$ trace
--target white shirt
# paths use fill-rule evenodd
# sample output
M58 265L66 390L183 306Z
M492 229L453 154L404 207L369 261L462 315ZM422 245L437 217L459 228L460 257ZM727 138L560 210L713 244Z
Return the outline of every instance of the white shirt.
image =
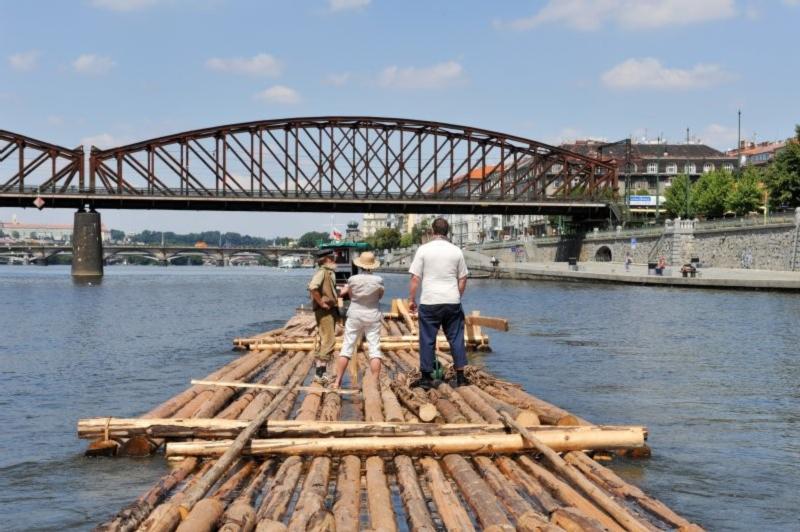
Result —
M467 276L468 272L462 251L456 246L446 240L437 238L421 246L417 251L409 269L410 273L422 278L422 291L419 302L426 305L443 304L458 304L461 300L458 284L458 280Z
M362 319L379 321L382 315L379 309L379 302L382 295L381 291L384 287L383 280L380 276L373 274L358 274L351 276L348 280L348 285L350 289L350 305L348 311L348 316L357 316Z

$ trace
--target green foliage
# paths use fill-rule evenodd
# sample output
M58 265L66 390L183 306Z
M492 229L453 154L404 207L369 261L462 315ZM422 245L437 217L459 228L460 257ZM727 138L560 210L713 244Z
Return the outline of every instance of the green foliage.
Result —
M211 246L221 245L231 247L261 247L274 245L279 246L286 246L293 240L285 236L272 239L267 239L231 232L222 234L218 231L206 231L198 233L178 234L172 232L163 232L164 241L166 245L192 246L200 240ZM162 241L162 232L146 230L131 237L132 241L152 245L160 245Z
M695 212L693 198L693 187L688 177L682 174L673 178L671 186L666 189L664 207L669 217L694 218Z
M394 249L400 247L401 235L397 229L391 228L382 228L377 230L375 234L365 239L373 249Z
M14 230L11 234L12 238L17 239L21 238L20 237L20 235L18 231Z
M748 166L734 183L726 198L726 210L735 212L738 217L744 215L752 211L756 211L762 203L762 191L760 185L761 173L756 169Z
M794 207L800 205L800 124L795 127L796 137L777 153L771 165L767 168L764 178L770 197L770 207L775 208L785 206Z
M638 188L634 193L634 195L650 195L650 191L648 189L644 188Z
M125 233L120 230L112 229L111 228L110 233L111 240L116 242L123 241L125 237Z
M732 174L726 171L716 170L702 175L695 184L693 196L695 209L698 214L702 214L709 218L715 218L722 217L726 210L726 201L733 187L733 178Z
M403 248L407 248L413 245L413 234L411 233L405 233L401 235L400 243L400 247Z
M321 243L329 242L328 233L324 232L311 231L304 234L298 239L297 244L299 247L303 247L310 248L317 247Z

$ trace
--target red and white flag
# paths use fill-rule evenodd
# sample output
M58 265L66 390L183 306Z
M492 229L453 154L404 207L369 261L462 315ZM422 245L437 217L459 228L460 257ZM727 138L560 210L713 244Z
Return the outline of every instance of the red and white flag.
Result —
M331 238L334 240L341 240L343 235L339 232L334 229L331 233Z

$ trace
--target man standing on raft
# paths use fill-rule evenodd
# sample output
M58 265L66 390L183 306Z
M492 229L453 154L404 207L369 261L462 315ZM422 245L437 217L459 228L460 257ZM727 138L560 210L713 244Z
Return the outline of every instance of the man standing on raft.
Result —
M418 385L427 390L434 386L432 375L434 363L436 338L441 325L447 338L453 358L456 372L456 387L469 384L462 371L467 364L466 350L464 338L465 318L461 303L461 299L466 288L468 272L462 251L456 246L448 241L449 223L443 218L438 218L432 223L433 239L418 249L409 270L411 277L408 302L410 311L418 310L420 367L422 376ZM416 303L416 295L421 282L422 289L419 307Z
M326 372L328 363L332 358L335 345L335 328L338 315L338 299L335 282L335 263L333 250L323 250L317 253L317 263L319 267L308 286L317 327L317 335L315 345L315 352L316 364L314 381L324 385L328 383L330 379Z

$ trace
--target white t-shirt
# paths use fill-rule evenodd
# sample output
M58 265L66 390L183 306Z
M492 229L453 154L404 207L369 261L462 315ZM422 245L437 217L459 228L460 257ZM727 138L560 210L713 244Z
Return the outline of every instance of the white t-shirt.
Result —
M384 286L382 278L374 274L359 274L351 276L348 280L348 284L350 288L350 298L351 302L348 311L348 316L357 316L362 319L367 320L379 321L382 315L379 309L379 304Z
M422 278L422 291L419 303L427 305L444 304L458 304L461 300L458 285L458 279L466 277L468 272L462 251L456 246L444 239L435 239L421 246L417 251L409 269L410 273Z

